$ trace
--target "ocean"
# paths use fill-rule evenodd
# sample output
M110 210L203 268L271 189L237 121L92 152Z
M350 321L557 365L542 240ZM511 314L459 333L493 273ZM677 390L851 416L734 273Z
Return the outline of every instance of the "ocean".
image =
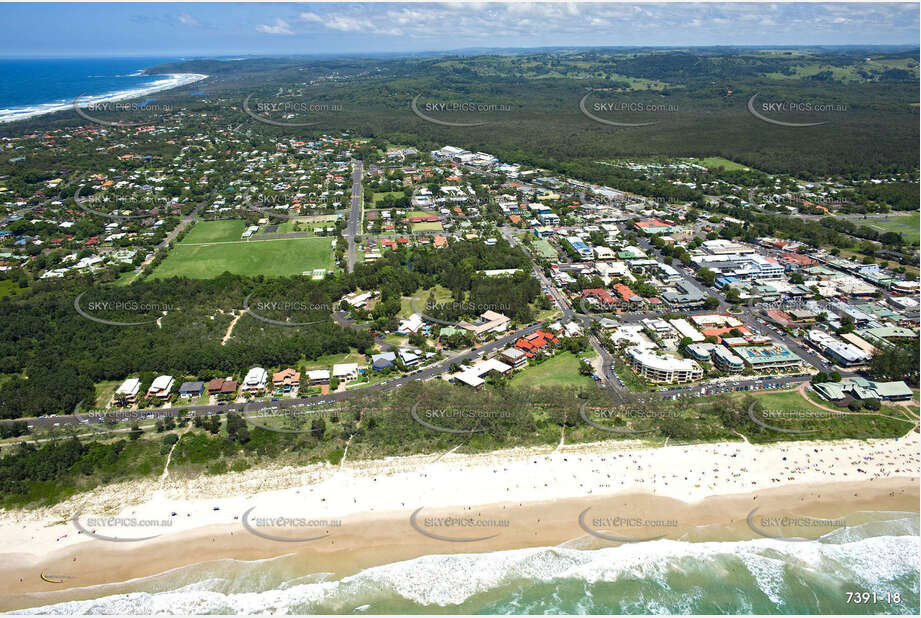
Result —
M88 614L254 614L258 613L377 614L410 613L463 614L821 614L918 614L919 602L919 526L917 513L862 513L861 524L837 530L816 541L800 542L769 539L691 542L682 540L660 540L596 549L569 547L532 548L479 554L432 555L371 568L340 578L325 574L297 575L297 562L290 556L252 562L228 560L178 569L148 578L111 587L83 590L90 599L54 604L14 613ZM859 604L848 593L876 593L876 598Z
M72 59L0 59L0 122L8 122L69 108L78 96L84 95L80 100L81 106L85 103L120 100L149 94L195 81L192 77L177 75L141 75L144 69L160 64L180 60L176 58L76 58Z

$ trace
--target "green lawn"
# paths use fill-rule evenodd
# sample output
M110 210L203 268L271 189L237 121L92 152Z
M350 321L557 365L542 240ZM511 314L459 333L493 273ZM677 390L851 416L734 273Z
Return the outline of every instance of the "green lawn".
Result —
M571 387L587 386L593 384L592 377L579 374L579 358L568 351L562 352L538 365L530 365L513 376L509 384L514 387L527 386L548 386Z
M374 192L372 195L372 205L375 205L387 196L400 197L404 195L403 191L394 191L392 192Z
M699 164L710 169L715 169L722 167L728 171L747 170L751 169L740 164L721 157L707 157L696 161Z
M218 220L216 221L199 221L192 227L179 244L200 243L236 241L241 240L241 236L246 228L245 222L241 220Z
M911 243L918 243L921 236L919 236L919 225L921 225L921 213L916 213L911 215L898 217L892 217L887 219L877 218L868 218L866 221L860 220L854 222L861 225L866 225L881 232L886 232L890 231L900 233L905 240Z
M157 279L180 276L196 279L214 278L226 271L242 275L288 276L301 274L319 268L330 270L335 268L332 247L332 238L310 237L293 239L244 241L210 245L190 245L180 244L173 248L165 259L152 274L152 278Z
M411 224L412 231L413 233L428 232L439 232L443 231L441 223L437 222L424 222L418 223Z
M826 412L811 401L805 398L797 391L789 392L755 392L751 393L752 397L759 400L765 410L780 411L786 412L804 410L823 413ZM827 407L835 409L835 405L829 402L823 402ZM843 411L847 411L844 407Z
M537 239L531 244L532 250L540 256L549 259L555 259L558 257L556 251L548 241L544 239Z

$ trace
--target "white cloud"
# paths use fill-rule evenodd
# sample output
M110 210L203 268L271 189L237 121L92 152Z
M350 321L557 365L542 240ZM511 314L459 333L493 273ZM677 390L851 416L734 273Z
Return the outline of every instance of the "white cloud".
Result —
M196 26L200 23L191 15L187 13L183 12L178 15L178 19L181 24L192 26Z
M276 18L273 25L260 24L255 27L257 31L268 34L274 34L291 35L293 32L289 24L285 21L279 18Z
M917 25L917 16L896 5L703 3L691 4L648 3L636 4L581 3L498 3L452 2L441 4L335 4L315 5L298 14L298 22L315 31L394 37L453 45L458 48L470 45L499 44L503 46L527 46L553 44L621 44L625 42L648 44L676 43L675 34L694 31L690 44L711 44L716 41L738 43L741 30L747 32L743 40L750 43L772 40L781 35L794 36L812 35L817 27L846 39L855 25L862 24L904 28L907 23ZM292 27L277 19L276 25L260 27L261 31L290 35Z

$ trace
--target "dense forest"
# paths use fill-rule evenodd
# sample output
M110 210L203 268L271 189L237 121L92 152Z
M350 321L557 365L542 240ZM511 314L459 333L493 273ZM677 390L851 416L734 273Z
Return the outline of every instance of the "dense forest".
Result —
M382 292L371 317L383 328L396 329L402 299L439 284L452 290L452 300L432 311L442 320L476 319L482 306L503 309L522 324L533 319L529 305L539 294L538 282L526 274L514 277L491 278L477 273L483 270L527 267L527 257L504 241L490 247L480 242L458 242L442 250L418 247L391 252L377 262L358 265L354 273L313 281L303 277L279 278L247 278L227 273L213 280L172 279L147 280L124 287L110 286L89 287L89 281L75 280L40 281L20 295L0 301L0 372L8 377L0 387L0 418L29 417L52 413L70 413L80 401L95 401L95 383L141 374L147 384L158 373L206 379L244 374L252 366L279 367L355 349L363 353L371 351L373 340L369 334L337 325L330 317L342 296L358 289ZM265 320L249 316L236 322L231 339L222 341L232 320L246 307Z
M518 54L416 58L265 58L228 62L201 60L152 67L151 72L202 72L211 76L207 81L162 95L162 102L188 115L205 114L210 121L262 134L308 137L341 129L427 148L450 144L493 153L502 159L557 170L597 182L630 182L631 173L593 166L596 160L627 156L721 156L770 173L788 173L806 179L832 175L867 178L916 170L918 162L918 50L842 49L690 49L522 51ZM279 127L257 122L244 112L242 102L250 95L262 104L338 105L338 111L314 113L315 127ZM781 119L794 122L823 121L822 126L798 128L770 125L750 115L746 104L755 93L761 101L840 105L840 113L787 113ZM421 107L463 103L498 106L482 112L429 114L444 121L483 123L478 126L446 126L422 120L409 107L416 96ZM606 116L623 123L656 122L651 126L617 127L601 124L583 115L578 103L587 94L591 103L646 106L646 111L624 111ZM72 112L36 120L35 127L73 122ZM667 111L648 111L649 106L665 106Z

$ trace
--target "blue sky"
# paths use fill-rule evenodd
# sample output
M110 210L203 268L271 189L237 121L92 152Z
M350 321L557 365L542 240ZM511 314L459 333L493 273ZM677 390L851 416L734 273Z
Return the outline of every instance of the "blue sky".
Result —
M709 3L683 4L619 3L449 3L194 3L0 4L0 21L6 26L0 39L0 57L71 56L150 56L324 54L448 50L475 47L497 47L659 45L773 45L918 44L919 35L919 4L795 4Z

